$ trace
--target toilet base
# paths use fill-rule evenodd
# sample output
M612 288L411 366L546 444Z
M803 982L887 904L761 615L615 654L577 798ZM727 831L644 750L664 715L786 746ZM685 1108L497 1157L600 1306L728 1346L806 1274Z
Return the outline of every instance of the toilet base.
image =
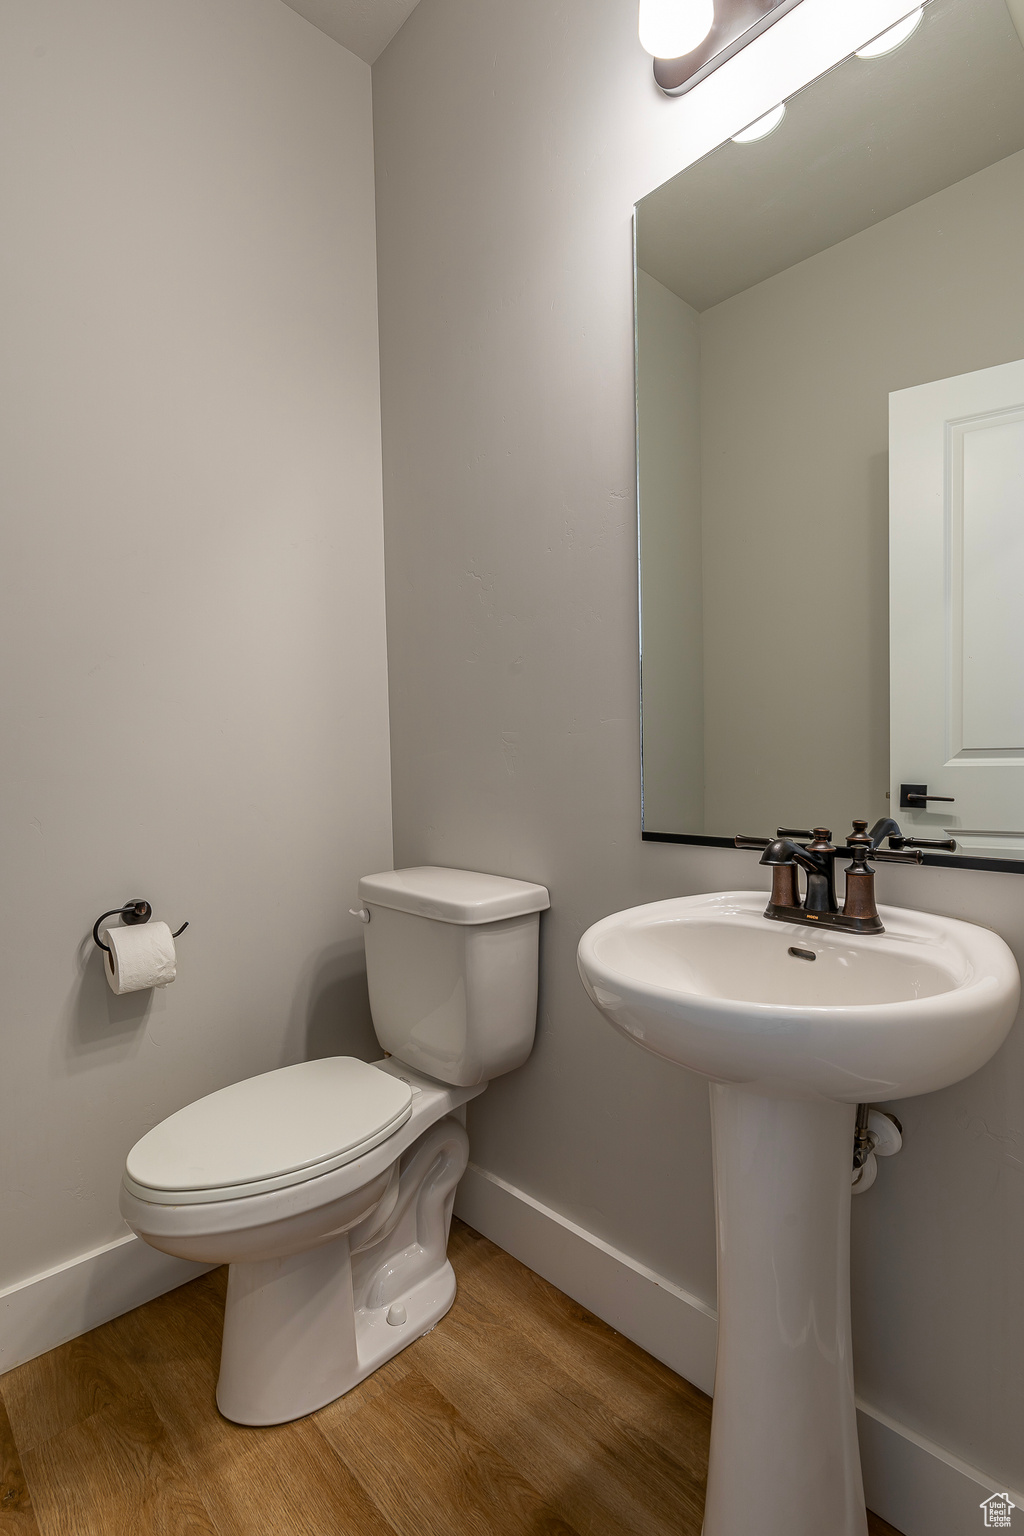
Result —
M451 1264L446 1259L441 1269L418 1284L402 1297L408 1320L397 1326L386 1321L389 1308L361 1309L355 1315L355 1350L350 1349L347 1330L331 1317L332 1305L340 1308L344 1301L335 1282L326 1286L316 1309L321 1327L311 1327L308 1311L303 1319L304 1337L297 1348L282 1345L282 1330L250 1332L242 1320L244 1304L236 1310L235 1337L229 1337L227 1313L216 1406L225 1418L242 1425L263 1427L305 1417L347 1393L410 1344L433 1328L451 1308L456 1298L456 1279ZM279 1300L286 1326L297 1314L283 1310L297 1299L294 1287L283 1287ZM262 1265L235 1266L229 1271L229 1287L238 1270L270 1267ZM321 1252L337 1261L333 1243ZM259 1307L265 1322L272 1307Z
M447 1117L434 1125L409 1149L381 1201L361 1222L308 1250L230 1264L217 1401L220 1412L235 1423L264 1427L301 1418L343 1395L436 1324L452 1306L456 1293L455 1275L446 1253L454 1194L469 1157L467 1133L455 1118ZM403 1322L388 1322L400 1309L406 1311Z

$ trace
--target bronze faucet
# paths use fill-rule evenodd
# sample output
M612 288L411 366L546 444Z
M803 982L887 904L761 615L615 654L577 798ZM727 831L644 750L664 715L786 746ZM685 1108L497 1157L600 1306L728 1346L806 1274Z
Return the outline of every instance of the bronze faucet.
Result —
M905 838L895 820L883 817L868 832L866 820L856 820L844 847L832 846L830 829L819 827L809 831L780 828L773 840L737 835L736 846L763 848L761 863L772 867L772 893L764 915L771 919L814 926L828 926L855 932L880 933L884 931L874 898L874 870L867 860L922 863L922 848L938 848L951 852L957 850L955 841L930 841ZM835 858L848 856L851 861L846 870L846 897L840 911L835 890ZM806 872L806 895L800 898L798 868ZM798 843L797 838L810 838L809 843ZM889 849L879 847L888 837Z

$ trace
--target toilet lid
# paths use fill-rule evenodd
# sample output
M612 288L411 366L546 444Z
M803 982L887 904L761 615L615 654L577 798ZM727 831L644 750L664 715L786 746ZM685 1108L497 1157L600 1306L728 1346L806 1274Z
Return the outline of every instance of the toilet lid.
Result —
M137 1195L161 1203L186 1203L231 1198L304 1181L354 1160L386 1139L410 1117L413 1091L408 1083L356 1058L338 1057L297 1064L236 1083L186 1106L153 1128L133 1148L127 1157L125 1182Z

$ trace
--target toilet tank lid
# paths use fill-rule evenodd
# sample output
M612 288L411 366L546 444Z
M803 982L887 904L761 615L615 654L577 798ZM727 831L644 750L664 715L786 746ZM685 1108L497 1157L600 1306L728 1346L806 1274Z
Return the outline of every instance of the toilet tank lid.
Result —
M441 867L424 866L364 876L358 884L360 901L446 922L465 925L485 924L544 910L551 905L546 887L529 882L488 874Z

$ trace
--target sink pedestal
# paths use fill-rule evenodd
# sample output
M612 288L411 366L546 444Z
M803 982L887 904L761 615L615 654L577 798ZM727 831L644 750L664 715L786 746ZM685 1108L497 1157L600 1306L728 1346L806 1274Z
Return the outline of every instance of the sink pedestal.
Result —
M764 920L764 892L721 892L656 902L611 915L585 931L577 961L587 992L614 1026L645 1049L710 1078L718 1229L719 1339L704 1536L867 1536L853 1394L849 1304L849 1226L855 1103L927 1093L964 1079L989 1060L1008 1035L1021 993L1014 955L998 935L958 920L882 907L883 933L868 934Z
M867 1536L853 1391L849 1288L851 1173L856 1107L826 1100L772 1097L730 1084L713 1083L711 1089L718 1244L719 1330L709 1474L703 1536Z

